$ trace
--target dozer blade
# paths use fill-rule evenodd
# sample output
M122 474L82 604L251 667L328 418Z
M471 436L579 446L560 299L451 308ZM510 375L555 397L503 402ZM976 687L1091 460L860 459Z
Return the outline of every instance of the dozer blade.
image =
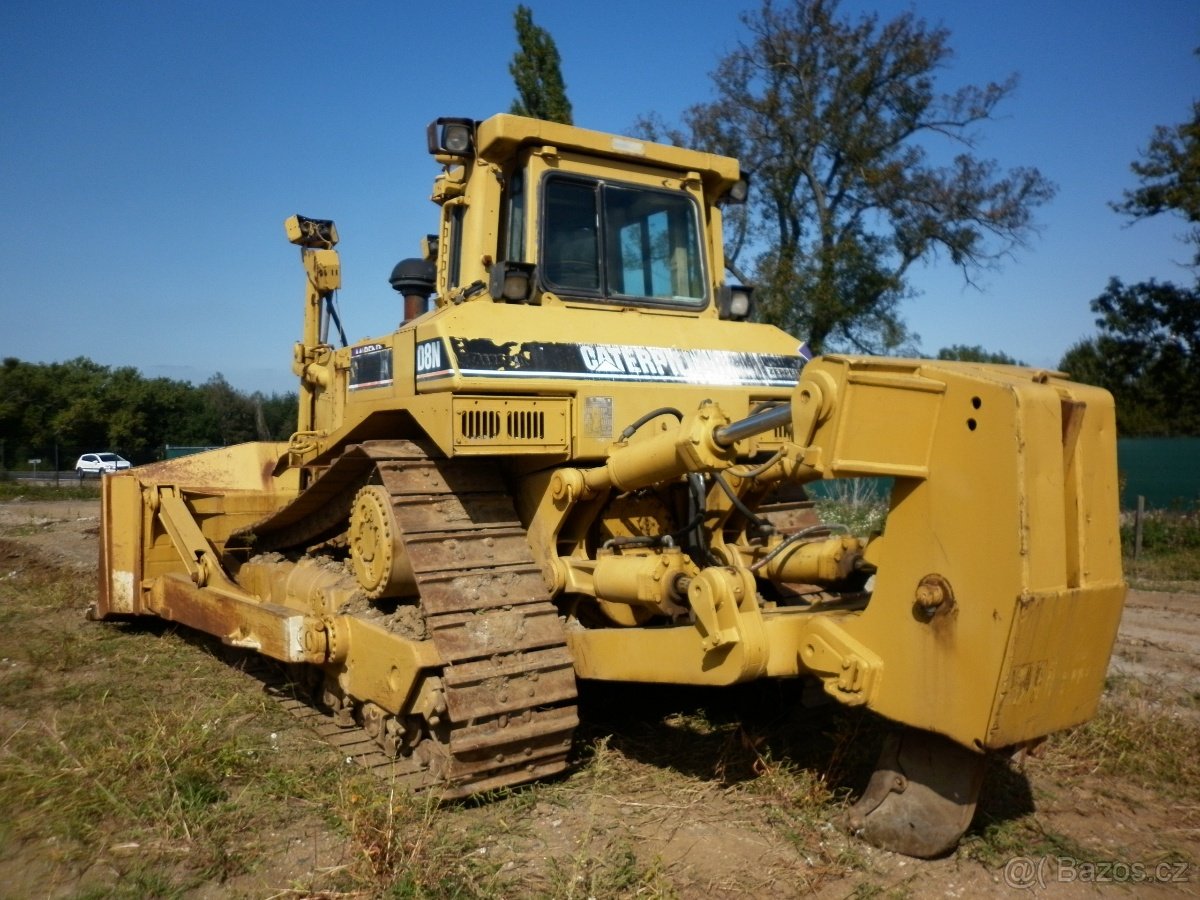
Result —
M846 827L854 834L881 848L920 858L933 858L952 851L973 818L987 758L938 735L912 728L887 737L874 772L862 796L846 815Z

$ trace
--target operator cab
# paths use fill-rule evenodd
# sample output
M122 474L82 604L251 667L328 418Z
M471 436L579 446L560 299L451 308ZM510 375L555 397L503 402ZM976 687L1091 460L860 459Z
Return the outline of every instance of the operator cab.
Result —
M440 243L446 253L437 262L439 296L454 304L475 298L518 303L605 306L744 320L750 313L750 288L726 286L720 239L720 204L745 202L747 182L733 159L516 116L500 115L479 123L466 119L440 119L429 125L429 150L446 168L435 184L433 199L443 207Z

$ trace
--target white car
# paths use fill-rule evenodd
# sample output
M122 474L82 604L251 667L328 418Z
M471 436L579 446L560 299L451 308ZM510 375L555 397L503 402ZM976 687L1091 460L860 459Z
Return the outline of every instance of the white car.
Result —
M75 470L82 478L85 474L99 475L130 468L130 462L116 454L108 452L88 453L81 456L76 463Z

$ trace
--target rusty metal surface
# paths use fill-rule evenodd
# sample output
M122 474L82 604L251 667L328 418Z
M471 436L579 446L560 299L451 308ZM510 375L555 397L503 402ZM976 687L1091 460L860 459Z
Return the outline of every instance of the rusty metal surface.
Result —
M403 457L381 463L378 474L393 498L393 510L419 586L430 634L446 665L442 673L450 722L449 753L444 776L454 792L464 794L525 781L565 769L577 717L574 706L575 678L562 627L535 563L523 530L495 468L457 461L431 460L416 446ZM437 510L453 512L445 518Z
M292 503L257 522L245 531L255 535L257 548L271 549L314 541L331 530L343 527L354 492L376 472L402 482L390 486L394 495L438 495L442 503L453 503L455 495L495 489L494 474L486 465L457 463L451 466L433 460L423 447L411 441L373 441L348 445L323 469L315 473L315 479Z
M287 449L287 443L257 442L230 446L137 467L136 474L140 481L147 483L171 483L195 490L212 489L222 491L236 490L273 492L282 489L295 489L289 478L283 484L274 474L279 458Z

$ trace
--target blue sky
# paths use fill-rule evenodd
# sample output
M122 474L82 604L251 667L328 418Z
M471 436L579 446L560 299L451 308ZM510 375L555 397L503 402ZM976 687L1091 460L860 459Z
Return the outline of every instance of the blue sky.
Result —
M203 381L218 371L242 390L291 391L290 347L300 334L303 281L297 249L286 243L281 222L292 213L336 219L342 241L341 314L351 340L392 331L401 317L401 302L386 282L394 262L417 253L420 236L434 230L436 209L427 199L436 167L424 148L424 126L437 115L483 117L507 109L515 93L506 67L515 49L511 4L468 0L449 5L372 2L69 2L10 0L5 3L6 51L0 57L0 205L6 232L0 246L0 356L47 363L85 356L107 366L134 366L148 376ZM1181 222L1167 218L1130 227L1106 205L1134 183L1128 165L1145 148L1154 125L1182 122L1200 91L1200 4L1193 0L997 0L987 3L842 0L844 13L875 11L885 18L907 10L949 29L956 57L941 75L943 89L1020 75L1018 91L980 131L977 153L1009 166L1035 166L1060 186L1057 198L1037 215L1042 231L1029 247L971 289L945 260L919 270L904 315L928 355L950 344L979 344L1040 366L1055 366L1068 345L1095 332L1088 304L1112 277L1187 280ZM535 20L556 39L577 125L624 133L639 114L655 111L672 121L684 107L710 97L709 71L744 31L738 16L757 2L608 0L597 15L577 0L530 0Z

